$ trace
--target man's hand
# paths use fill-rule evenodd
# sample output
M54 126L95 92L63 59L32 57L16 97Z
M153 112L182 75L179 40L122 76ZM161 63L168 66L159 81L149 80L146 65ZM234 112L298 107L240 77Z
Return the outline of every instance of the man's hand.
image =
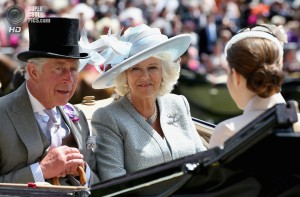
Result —
M79 151L77 148L73 148L66 146L62 146L55 148L51 149L48 153L40 163L40 165L44 178L47 179L55 177L63 177L67 175L65 174L69 174L78 175L77 169L79 165L84 167L84 163L83 156Z

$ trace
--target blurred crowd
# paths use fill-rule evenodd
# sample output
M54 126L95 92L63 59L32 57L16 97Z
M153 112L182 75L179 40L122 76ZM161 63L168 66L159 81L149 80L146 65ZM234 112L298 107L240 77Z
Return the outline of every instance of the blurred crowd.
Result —
M270 23L283 26L287 33L289 43L285 45L284 68L287 77L300 77L300 0L185 0L84 0L0 0L0 54L0 97L16 88L20 82L23 71L22 64L14 57L20 52L28 49L28 35L27 22L30 6L42 6L37 17L50 16L75 17L80 19L81 25L86 31L90 42L99 39L101 35L107 34L109 28L114 35L129 27L144 23L152 27L160 28L162 32L170 37L182 33L188 33L192 35L192 44L188 50L182 57L182 68L205 75L213 83L223 82L228 67L223 50L226 43L239 29L247 26L262 23ZM81 81L78 86L78 90L71 102L78 103L83 96L88 95L92 91L96 98L108 97L113 91L91 90L91 83L98 75L97 71L89 64L81 73ZM24 10L25 18L21 26L21 33L9 33L10 25L5 18L6 8L16 4ZM13 77L17 82L13 83Z

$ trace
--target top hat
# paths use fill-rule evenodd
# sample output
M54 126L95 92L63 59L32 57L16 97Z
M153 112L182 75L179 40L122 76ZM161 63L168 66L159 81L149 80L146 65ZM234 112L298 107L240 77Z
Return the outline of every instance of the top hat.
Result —
M164 53L168 54L173 61L175 61L187 50L190 45L191 41L191 34L182 34L169 38L165 35L157 28L152 28L144 24L135 27L131 27L126 30L122 36L118 40L111 38L107 39L108 45L109 47L104 50L100 53L106 60L104 66L103 73L93 82L92 87L95 89L102 89L114 86L114 81L117 76L121 73L133 66L146 59L152 56ZM123 55L121 51L126 51ZM108 37L112 37L109 34Z
M22 61L27 62L28 59L33 58L41 57L50 58L61 58L80 59L84 59L90 56L86 53L79 53L79 47L78 43L79 37L79 19L63 18L38 18L39 21L29 22L29 43L30 41L29 51L22 52L18 54L17 58ZM35 22L41 22L39 23L33 23Z

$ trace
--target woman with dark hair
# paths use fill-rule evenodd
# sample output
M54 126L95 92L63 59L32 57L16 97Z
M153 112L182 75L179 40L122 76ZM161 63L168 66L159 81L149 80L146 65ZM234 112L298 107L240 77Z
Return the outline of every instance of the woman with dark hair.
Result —
M227 82L227 86L231 96L239 108L243 110L243 114L239 116L223 121L217 125L210 139L209 147L223 146L225 141L253 120L268 109L279 103L286 103L280 92L284 78L283 65L283 44L288 41L285 32L281 26L269 25L265 24L263 25L258 25L240 30L236 35L231 38L225 47L225 53L229 66Z

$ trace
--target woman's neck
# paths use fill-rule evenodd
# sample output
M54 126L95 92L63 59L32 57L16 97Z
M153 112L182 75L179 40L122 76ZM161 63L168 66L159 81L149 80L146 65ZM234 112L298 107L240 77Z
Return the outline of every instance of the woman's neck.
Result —
M133 97L129 94L127 94L127 96L129 100L138 113L139 113L146 119L152 118L155 113L155 110L157 113L156 98L141 98Z

